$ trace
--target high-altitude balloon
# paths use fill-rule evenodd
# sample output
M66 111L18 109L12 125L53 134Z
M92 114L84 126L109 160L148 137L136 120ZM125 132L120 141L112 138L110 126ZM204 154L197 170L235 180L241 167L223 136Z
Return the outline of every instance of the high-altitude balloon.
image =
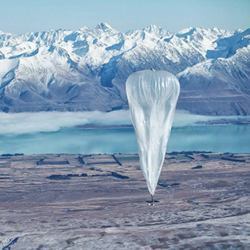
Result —
M176 105L180 90L179 81L174 75L166 71L159 71L146 70L133 73L128 78L126 84L126 90L132 121L135 131L139 150L140 164L142 170L147 183L148 190L153 197L157 184L165 157L168 139L169 138L174 116Z

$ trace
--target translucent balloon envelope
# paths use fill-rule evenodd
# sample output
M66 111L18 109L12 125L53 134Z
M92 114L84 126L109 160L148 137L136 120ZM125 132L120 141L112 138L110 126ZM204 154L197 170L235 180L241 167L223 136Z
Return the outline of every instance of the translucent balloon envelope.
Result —
M145 70L133 73L128 78L126 84L126 90L132 121L135 131L139 149L140 165L147 183L148 189L151 195L154 195L165 157L168 139L169 137L173 121L176 105L180 90L179 80L172 74L166 71L159 71Z

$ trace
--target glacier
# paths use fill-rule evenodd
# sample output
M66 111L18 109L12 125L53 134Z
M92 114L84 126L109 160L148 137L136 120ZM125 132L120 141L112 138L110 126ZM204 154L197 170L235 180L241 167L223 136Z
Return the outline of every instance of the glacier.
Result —
M102 23L93 28L83 27L77 30L66 30L62 29L21 34L0 33L0 111L9 112L64 111L110 111L128 108L125 85L128 76L136 71L148 69L165 70L177 75L181 86L181 92L177 107L197 114L212 115L250 115L250 76L249 72L250 64L250 29L238 30L233 32L215 28L210 29L204 28L191 27L175 33L170 33L167 29L152 25L145 28L123 32L116 30L106 23Z
M174 117L175 110L180 90L179 81L174 75L166 71L160 71L144 70L131 74L126 82L126 89L131 117L135 132L139 149L140 165L147 183L148 189L151 195L154 195L165 157L167 145Z

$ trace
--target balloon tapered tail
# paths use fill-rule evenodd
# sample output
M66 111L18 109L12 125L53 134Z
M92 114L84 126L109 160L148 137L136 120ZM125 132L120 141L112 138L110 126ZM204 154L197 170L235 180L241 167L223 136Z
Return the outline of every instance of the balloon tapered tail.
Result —
M154 195L151 194L151 202L150 200L149 205L154 206Z
M153 206L154 204L154 195L151 195L151 202Z

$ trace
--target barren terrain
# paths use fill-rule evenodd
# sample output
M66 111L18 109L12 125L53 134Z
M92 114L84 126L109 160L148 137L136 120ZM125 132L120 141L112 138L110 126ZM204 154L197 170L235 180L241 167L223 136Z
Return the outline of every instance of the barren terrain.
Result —
M146 183L139 168L138 156L121 154L111 155L34 155L30 156L20 155L0 155L0 249L38 249L171 249L250 249L250 154L226 154L199 152L184 152L182 153L172 153L167 155L155 197L158 202L152 207L146 202L150 197L146 187Z

